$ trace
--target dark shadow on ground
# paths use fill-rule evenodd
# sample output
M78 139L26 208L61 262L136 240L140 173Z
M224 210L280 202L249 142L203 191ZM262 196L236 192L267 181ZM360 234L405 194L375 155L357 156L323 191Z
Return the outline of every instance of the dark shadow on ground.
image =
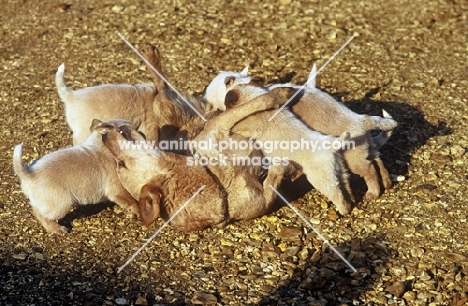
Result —
M16 248L8 253L4 247L0 252L0 305L24 305L29 304L52 305L101 305L114 302L118 298L125 298L128 304L132 304L140 297L144 297L150 305L161 303L165 305L190 305L191 296L184 292L176 285L177 290L163 290L163 288L172 288L171 283L178 279L179 274L174 272L167 274L167 267L160 267L150 273L159 274L157 284L141 278L137 270L131 269L120 274L109 271L109 267L99 260L93 266L76 264L71 266L61 263L60 258L42 258L38 257L43 251L39 247L28 250ZM261 300L260 305L307 305L311 298L318 300L326 300L328 305L339 305L346 301L361 300L364 292L372 289L374 280L380 278L377 267L385 267L389 258L399 256L396 252L387 248L384 243L385 237L377 237L371 236L364 239L354 239L335 246L338 251L358 270L354 273L329 247L314 234L310 233L300 237L300 241L293 243L301 248L308 242L313 241L314 248L308 247L308 254L299 259L297 255L282 253L270 256L279 257L284 263L294 263L295 267L285 279L281 280L279 285L272 288L270 294ZM209 273L217 274L217 278L229 278L221 272L211 269ZM222 304L223 299L218 292L213 292ZM167 249L161 251L161 255L168 253ZM224 256L224 261L231 261L228 257ZM178 268L182 273L185 267ZM234 295L236 289L232 288Z
M397 252L388 248L384 243L385 237L381 236L371 236L364 239L356 239L334 246L349 262L357 271L355 272L342 260L322 241L314 233L310 233L302 239L317 241L317 247L309 251L307 259L303 261L299 260L298 265L291 278L278 287L276 292L273 296L264 298L260 304L265 305L276 305L285 303L292 305L308 297L320 301L326 301L326 305L338 305L355 300L362 300L362 294L374 287L374 280L381 276L376 268L385 267L389 258L398 256ZM283 260L290 262L295 260L287 257Z
M97 214L109 208L114 208L115 204L109 201L101 203L88 205L82 205L78 206L72 211L59 221L59 224L64 226L68 228L69 230L72 229L72 222L76 219L86 218Z

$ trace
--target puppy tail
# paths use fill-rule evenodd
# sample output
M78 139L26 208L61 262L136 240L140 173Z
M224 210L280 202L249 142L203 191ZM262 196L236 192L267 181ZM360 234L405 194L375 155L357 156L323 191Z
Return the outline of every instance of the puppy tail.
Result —
M377 130L388 131L392 131L397 127L398 123L385 111L383 111L383 118L379 116L373 116L363 115L363 119L364 123L363 125L366 131Z
M391 136L394 130L394 127L393 129L381 131L378 135L372 137L372 147L373 149L378 151L388 140ZM383 114L383 117L388 119L392 119L392 117L389 113L384 110L382 110Z
M16 146L14 150L13 157L13 166L15 173L19 176L22 181L25 177L29 176L30 172L28 171L28 167L23 164L22 158L22 154L23 144L21 143Z
M62 63L58 68L55 79L56 85L60 99L65 103L72 101L73 101L73 90L67 87L65 83L64 77L65 67L64 63Z
M316 86L316 79L317 71L316 64L314 64L310 73L308 77L307 83L307 87L311 88L315 88Z

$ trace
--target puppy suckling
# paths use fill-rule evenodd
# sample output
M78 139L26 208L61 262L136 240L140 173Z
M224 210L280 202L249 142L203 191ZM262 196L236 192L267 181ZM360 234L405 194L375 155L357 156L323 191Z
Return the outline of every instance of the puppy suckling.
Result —
M289 106L293 113L311 128L324 134L338 137L344 132L348 131L355 144L354 149L344 151L343 154L346 164L350 171L363 177L368 187L366 198L370 200L378 198L381 193L379 177L376 167L380 170L381 181L384 188L389 188L392 184L389 174L379 156L378 150L389 138L397 124L385 111L384 117L361 115L354 112L328 94L315 87L315 73L314 68L309 77L307 85ZM219 99L237 84L249 84L253 86L262 86L258 78L245 76L238 77L234 75L218 75L207 88L213 92L206 92L204 100L214 108L222 110L226 108ZM299 91L299 86L288 84L278 84L262 88L268 90L279 87L292 87ZM370 130L382 130L380 134L374 137L370 135Z
M133 85L121 84L108 84L74 90L66 86L64 78L65 65L63 64L59 66L56 75L56 84L59 96L65 105L66 120L73 133L73 145L82 144L90 134L89 127L93 118L97 118L101 120L109 120L117 118L122 118L128 120L149 138L147 139L156 140L159 132L158 127L158 116L153 109L153 103L157 94L156 88L150 84Z
M117 176L115 159L103 144L99 133L94 132L80 145L60 150L46 155L27 166L22 163L22 144L17 145L14 150L13 161L14 170L21 180L21 186L24 193L29 199L33 209L34 214L48 232L60 234L67 232L67 228L58 224L56 220L63 218L75 205L95 204L109 200L136 214L138 213L138 203L123 187ZM120 126L127 121L113 120L112 124ZM95 120L91 129L97 124Z
M303 147L297 147L293 150L292 145L284 147L280 145L268 151L264 149L262 153L266 156L275 157L286 157L291 162L299 165L309 181L313 186L335 204L339 212L343 215L348 214L351 209L351 204L354 200L349 187L348 176L341 153L341 149L349 138L349 133L345 132L338 138L320 133L310 129L287 109L278 113L270 122L269 120L277 111L271 110L262 112L241 121L232 128L232 133L239 134L245 137L250 137L265 144L269 142L280 143L295 141L299 141ZM267 98L271 91L258 87L240 84L233 87L226 95L226 107L230 110L243 105L252 99ZM302 143L314 144L315 148L306 146ZM279 87L272 90L284 89L289 87Z
M130 124L119 127L111 123L103 123L96 129L103 135L102 140L117 160L119 177L123 185L135 198L139 199L139 210L143 222L148 225L152 223L159 217L166 221L173 217L171 224L174 228L186 231L201 230L207 227L223 227L231 221L248 219L260 216L271 210L263 196L263 190L257 176L252 174L248 167L234 167L228 159L224 164L215 161L204 166L198 164L190 165L188 160L194 157L176 154L158 149L139 145L145 140ZM229 136L230 127L238 121L256 112L276 107L280 103L284 103L290 96L290 91L286 89L278 89L270 92L268 96L252 101L242 107L237 108L209 120L197 141L209 138L216 142ZM206 185L202 192L194 197L191 202L178 215L174 216L175 212L204 185ZM122 142L127 142L134 145L133 149L122 149Z

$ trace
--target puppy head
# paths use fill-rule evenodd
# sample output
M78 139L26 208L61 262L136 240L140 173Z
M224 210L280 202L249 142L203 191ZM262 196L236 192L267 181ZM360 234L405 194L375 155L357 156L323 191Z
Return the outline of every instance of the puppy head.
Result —
M157 168L159 157L159 151L146 141L144 135L139 132L127 121L118 119L105 122L94 119L92 127L93 131L96 131L102 135L102 141L104 145L114 157L117 163L117 173L122 184L127 191L137 200L140 196L141 188L150 180L152 175L157 172Z
M138 205L140 215L143 223L148 226L154 222L160 215L160 207L162 204L163 198L163 194L160 188L154 183L150 182L142 187L140 194Z
M244 104L253 99L263 94L269 92L262 87L257 86L248 84L238 84L234 86L226 93L224 101L225 109L229 109L234 107L240 105Z
M241 73L233 72L222 72L215 77L208 86L202 99L202 102L207 103L205 104L213 109L211 110L220 110L224 111L226 109L224 103L225 96L231 87L237 84L248 84L252 78L247 76L248 68L247 66Z

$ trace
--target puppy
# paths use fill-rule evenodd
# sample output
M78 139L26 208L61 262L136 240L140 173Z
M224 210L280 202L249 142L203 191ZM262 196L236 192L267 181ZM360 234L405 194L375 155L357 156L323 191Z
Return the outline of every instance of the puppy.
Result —
M248 76L248 67L245 67L240 73L234 72L222 72L217 75L208 86L205 91L205 96L201 100L202 103L206 104L206 107L214 111L217 110L225 111L226 109L224 103L225 97L228 90L225 85L224 80L229 79L239 80L238 82L239 84L248 83L253 79ZM230 84L231 87L236 84Z
M133 212L138 213L137 201L123 188L117 176L115 159L103 144L99 133L94 132L80 145L60 150L44 156L27 166L22 163L22 144L17 145L14 150L13 159L14 170L20 179L23 192L30 200L34 214L48 232L59 234L66 233L68 229L55 221L62 218L76 205L96 204L109 200ZM115 120L111 123L119 127L127 121ZM94 120L91 129L96 128L98 122Z
M350 191L348 176L341 153L341 149L346 143L350 136L348 132L344 132L339 138L319 133L310 129L292 113L288 110L284 110L276 115L273 120L268 121L276 111L265 111L249 117L241 121L232 128L232 133L239 134L245 137L251 137L265 144L268 142L280 144L286 141L299 141L302 146L292 149L292 145L288 147L280 145L274 146L269 152L264 149L263 154L272 158L277 157L286 157L290 161L299 165L309 181L313 186L335 204L340 214L344 215L349 213L351 209L351 204L354 200ZM226 95L226 107L231 110L244 105L250 100L268 96L269 91L260 87L240 84L233 87ZM289 87L279 87L272 90L283 89ZM317 148L311 147L312 142ZM309 148L304 147L306 142Z
M116 118L122 118L128 120L148 137L148 139L157 140L159 130L158 117L153 108L153 103L157 94L156 88L150 84L134 85L134 86L123 84L109 84L75 90L68 88L65 83L64 76L65 67L62 63L57 70L55 81L60 99L65 103L65 112L67 122L73 133L73 144L76 145L83 143L90 134L89 127L93 118L98 118L101 120L110 120Z
M388 140L397 124L385 111L383 117L362 115L355 113L326 93L321 91L315 87L315 78L316 70L315 65L309 76L307 85L296 99L289 104L290 110L310 128L325 134L337 137L348 131L356 145L354 149L343 151L344 158L350 171L363 177L368 187L366 198L370 200L378 198L381 193L379 178L376 167L380 169L380 175L384 189L393 185L389 175L379 156L378 149ZM225 73L217 76L210 84L203 100L216 109L225 110L225 105L219 99L237 84L248 84L262 87L262 80L253 77L229 75ZM288 84L277 84L262 88L266 90L281 87L289 87L299 90L299 86ZM370 130L383 130L379 135L374 137L370 135Z
M152 224L159 216L166 221L173 217L171 225L179 230L190 231L201 230L207 227L223 227L233 221L253 218L263 215L271 209L266 202L263 193L262 185L258 182L258 178L245 167L234 167L228 159L224 165L219 162L208 163L205 167L198 164L193 164L193 157L180 155L141 145L145 140L130 124L119 127L111 123L102 123L95 129L103 135L102 140L117 160L119 177L123 185L135 198L139 199L139 209L143 222L147 225ZM287 100L291 91L287 89L279 89L269 92L268 97L261 97L244 105L226 112L209 120L200 134L194 141L212 139L216 142L229 136L231 126L240 120L259 111L276 107ZM203 186L206 186L176 217L174 213ZM121 144L126 142L133 145L133 149L122 149Z

